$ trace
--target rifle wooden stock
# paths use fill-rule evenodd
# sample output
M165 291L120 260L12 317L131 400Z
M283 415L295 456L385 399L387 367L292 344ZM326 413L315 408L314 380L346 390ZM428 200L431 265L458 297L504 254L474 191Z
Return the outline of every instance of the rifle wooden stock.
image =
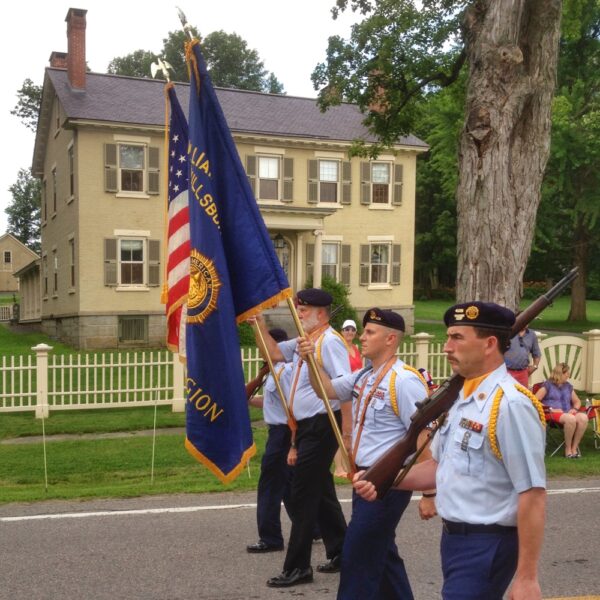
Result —
M362 475L361 479L371 482L375 487L379 498L383 497L394 483L398 473L402 468L408 457L417 450L417 441L420 433L424 428L450 409L458 397L464 382L464 377L455 373L427 398L417 404L417 409L411 418L412 422L405 436L392 446ZM512 337L522 330L548 306L577 276L578 269L574 268L546 293L538 298L517 316L510 335Z

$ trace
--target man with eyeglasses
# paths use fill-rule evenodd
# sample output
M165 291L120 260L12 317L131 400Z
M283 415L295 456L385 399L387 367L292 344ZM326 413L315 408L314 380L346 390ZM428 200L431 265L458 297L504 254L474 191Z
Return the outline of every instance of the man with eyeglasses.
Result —
M529 377L538 367L541 357L541 353L535 332L526 327L511 339L509 348L504 355L505 364L510 375L525 387L529 387ZM530 354L532 358L532 363L530 363Z

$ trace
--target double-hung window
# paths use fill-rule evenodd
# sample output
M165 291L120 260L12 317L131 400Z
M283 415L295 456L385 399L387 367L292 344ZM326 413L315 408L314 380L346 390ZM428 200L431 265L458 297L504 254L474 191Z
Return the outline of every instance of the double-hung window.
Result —
M121 237L109 238L104 239L104 285L109 286L115 286L125 289L145 288L159 285L160 267L160 240L151 240L144 237L130 237L125 235Z
M340 159L328 158L308 159L308 192L307 199L309 204L351 204L351 165L350 161L343 161Z
M279 200L280 174L280 158L275 156L258 156L258 199L265 200Z
M105 191L133 197L143 197L149 194L159 194L159 148L151 146L146 142L136 142L124 141L119 143L105 144L104 153L104 173Z
M292 202L294 198L294 159L284 156L283 150L273 149L271 153L267 153L265 148L265 153L249 154L245 156L246 172L250 186L257 200L264 201L271 201Z
M361 245L360 250L361 259L360 272L360 284L376 287L384 287L400 284L400 270L401 248L400 244L394 244L391 239L376 239L367 244Z
M329 277L337 282L350 286L350 273L351 245L342 243L342 236L330 236L330 239L324 239L321 246L321 277ZM306 279L313 279L314 272L315 252L315 244L306 244Z
M361 204L367 204L374 208L401 206L403 201L403 164L396 164L391 160L377 160L379 161L365 162L361 162Z

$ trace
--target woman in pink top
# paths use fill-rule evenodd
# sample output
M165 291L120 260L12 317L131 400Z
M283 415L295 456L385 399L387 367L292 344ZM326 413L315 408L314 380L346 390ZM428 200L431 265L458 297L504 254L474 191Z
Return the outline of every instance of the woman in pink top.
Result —
M359 370L363 367L363 363L360 351L357 345L353 343L357 333L357 327L355 321L351 319L346 319L343 324L341 332L346 344L348 350L351 370L355 371Z

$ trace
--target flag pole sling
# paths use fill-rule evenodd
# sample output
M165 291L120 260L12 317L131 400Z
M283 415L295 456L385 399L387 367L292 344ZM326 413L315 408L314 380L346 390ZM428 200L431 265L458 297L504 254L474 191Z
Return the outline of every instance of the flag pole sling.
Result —
M309 355L307 358L308 365L314 376L318 386L318 391L324 404L334 433L337 440L341 455L342 461L347 473L350 474L354 471L348 452L344 445L342 436L329 400L325 391L324 386L313 355ZM286 299L300 337L305 337L305 333L299 318L292 297Z

